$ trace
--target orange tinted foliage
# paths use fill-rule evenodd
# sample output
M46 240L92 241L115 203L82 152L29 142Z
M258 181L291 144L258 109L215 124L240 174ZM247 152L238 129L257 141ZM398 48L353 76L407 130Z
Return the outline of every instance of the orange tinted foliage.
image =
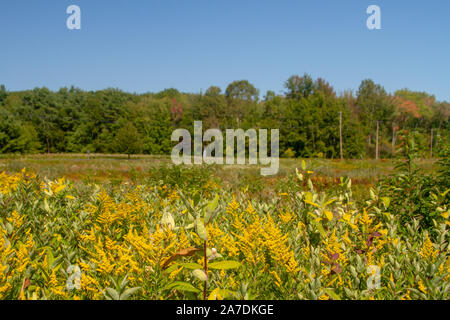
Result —
M417 106L413 101L401 98L402 97L396 97L395 100L400 112L405 113L411 114L413 117L417 118L421 118L421 116L419 112L419 108Z

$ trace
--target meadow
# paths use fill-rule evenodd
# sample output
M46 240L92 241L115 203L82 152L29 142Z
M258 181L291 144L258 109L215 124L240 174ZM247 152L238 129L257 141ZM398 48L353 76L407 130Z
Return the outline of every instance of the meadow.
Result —
M50 179L66 178L78 185L87 183L108 184L119 184L127 182L136 183L144 183L161 179L168 179L167 171L172 165L170 157L166 156L135 155L129 160L127 155L109 154L41 154L24 156L6 155L0 155L0 171L17 172L25 168ZM302 163L302 159L282 159L280 161L280 168L277 176L261 177L260 172L261 166L235 165L198 165L184 166L185 174L189 175L202 172L205 180L209 179L219 183L224 187L236 190L254 190L257 197L264 188L269 192L273 191L274 181L284 180L293 174ZM310 170L314 170L315 174L311 179L316 180L331 181L346 176L352 179L354 187L361 187L362 191L368 193L368 186L374 186L379 178L395 172L395 163L392 159L372 160L346 160L342 161L326 159L303 159ZM434 159L422 159L416 161L418 167L425 173L435 172L438 168ZM170 172L176 175L174 170Z
M281 159L278 176L261 177L257 166L172 166L168 156L134 156L129 161L125 155L52 154L54 155L1 156L0 164L0 299L164 299L432 299L449 299L450 267L448 240L449 216L448 161L407 159L403 161L371 160Z

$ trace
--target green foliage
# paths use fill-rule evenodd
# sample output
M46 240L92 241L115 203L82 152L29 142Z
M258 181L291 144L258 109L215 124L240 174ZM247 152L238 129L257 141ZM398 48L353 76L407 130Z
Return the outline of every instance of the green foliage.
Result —
M186 128L191 131L195 120L203 120L203 128L218 128L222 130L229 128L257 128L280 129L280 154L286 157L314 157L339 158L339 111L342 115L344 158L374 157L376 122L380 120L380 152L382 157L390 157L398 141L397 137L399 130L414 129L422 156L429 156L431 138L430 133L434 129L433 151L435 155L448 144L450 103L436 101L432 95L404 90L397 91L394 96L389 95L382 86L370 80L363 80L355 98L350 91L338 96L331 85L323 79L313 79L309 74L301 76L294 75L287 80L285 95L268 91L263 100L259 100L259 91L247 80L235 81L229 84L224 93L218 86L212 86L203 94L182 93L175 89L166 89L158 93L132 94L116 89L108 89L92 92L83 91L74 87L61 89L55 92L44 87L18 92L10 92L0 85L0 153L116 153L169 155L174 144L171 140L171 134L175 128ZM132 132L124 132L125 123L131 128Z
M295 156L295 152L290 148L289 148L285 150L283 154L283 157L288 158L294 158Z
M258 97L259 91L250 83L246 80L242 80L240 81L235 81L230 84L229 85L225 91L225 95L228 99L233 100L238 100L253 101L257 99Z
M313 93L314 89L314 84L313 80L310 75L306 74L302 77L296 76L291 76L285 83L285 87L288 91L286 95L290 98L299 100L303 98L307 98L311 94Z
M177 187L190 193L195 193L203 187L207 187L211 181L211 171L213 170L213 166L196 166L188 167L181 165L176 165L164 164L164 165L151 169L147 183L151 185L166 186L172 188Z
M440 168L439 170L439 174L438 179L441 186L445 189L450 189L450 145L447 145L446 148L441 151L440 155L440 159L438 162Z
M392 210L396 212L400 217L401 225L403 226L415 219L420 222L421 228L430 229L434 226L435 221L441 222L443 219L438 208L443 205L448 205L448 198L443 197L438 201L438 196L445 192L446 188L445 184L441 184L435 176L430 174L425 174L415 165L414 159L419 155L414 133L406 132L400 137L403 141L401 149L399 151L407 160L400 160L396 166L396 173L381 180L378 186L380 197L389 197Z
M135 126L131 122L127 122L124 126L120 128L116 135L115 140L115 145L117 152L127 154L130 159L130 154L136 154L142 152L143 146L141 137Z
M362 82L358 90L358 97L356 103L358 110L358 114L361 121L366 130L367 134L374 134L374 130L376 127L376 121L382 120L384 121L389 120L393 117L394 109L394 105L391 98L388 95L384 88L380 84L375 84L372 80L368 79Z

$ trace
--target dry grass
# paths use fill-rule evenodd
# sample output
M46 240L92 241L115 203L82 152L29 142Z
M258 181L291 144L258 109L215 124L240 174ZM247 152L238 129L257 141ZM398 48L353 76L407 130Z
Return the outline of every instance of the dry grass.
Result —
M142 181L162 166L172 165L169 156L134 155L129 161L126 155L100 154L55 154L45 155L7 156L0 156L0 172L5 171L10 173L17 172L24 168L30 169L40 175L52 179L63 176L73 181L92 181L96 183L130 181ZM325 159L305 159L308 168L315 172L316 178L337 178L348 175L353 181L355 185L373 185L379 177L392 173L394 169L394 160L346 160L342 161ZM210 173L216 178L226 182L231 186L242 184L242 180L254 181L267 186L272 185L275 181L293 173L295 169L301 167L302 159L280 159L280 167L278 175L274 177L261 177L259 173L259 166L242 165L230 166L213 166ZM435 171L435 161L430 159L417 160L418 166L426 172Z

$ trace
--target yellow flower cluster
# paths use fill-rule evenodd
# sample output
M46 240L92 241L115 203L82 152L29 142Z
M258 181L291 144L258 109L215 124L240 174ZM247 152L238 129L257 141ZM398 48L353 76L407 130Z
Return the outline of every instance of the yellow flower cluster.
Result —
M435 250L433 244L430 239L428 235L426 235L426 239L424 243L423 244L421 251L419 253L423 258L429 260L427 259L433 260L435 259L438 253L438 250Z
M279 265L285 268L287 272L296 274L300 269L296 260L294 254L288 243L289 241L287 233L283 235L281 231L276 225L273 219L268 213L263 220L256 214L251 203L248 208L240 214L237 213L237 207L234 198L227 210L234 217L233 227L235 231L231 233L238 239L236 246L242 254L244 260L251 264L256 265L260 263L264 265L267 262L265 254L268 253L271 259Z
M0 227L0 300L9 290L13 289L11 282L17 277L23 274L31 264L31 260L30 256L35 246L31 229L24 231L20 231L23 223L24 217L20 215L17 211L13 211L10 217L6 219L10 224L11 228L9 231L1 226ZM21 233L24 241L16 240L19 236ZM12 245L11 241L14 241L15 245Z
M0 175L0 193L3 194L7 194L16 190L19 183L22 179L25 174L26 176L26 171L24 168L20 173L12 174L8 174L5 172L1 172Z

